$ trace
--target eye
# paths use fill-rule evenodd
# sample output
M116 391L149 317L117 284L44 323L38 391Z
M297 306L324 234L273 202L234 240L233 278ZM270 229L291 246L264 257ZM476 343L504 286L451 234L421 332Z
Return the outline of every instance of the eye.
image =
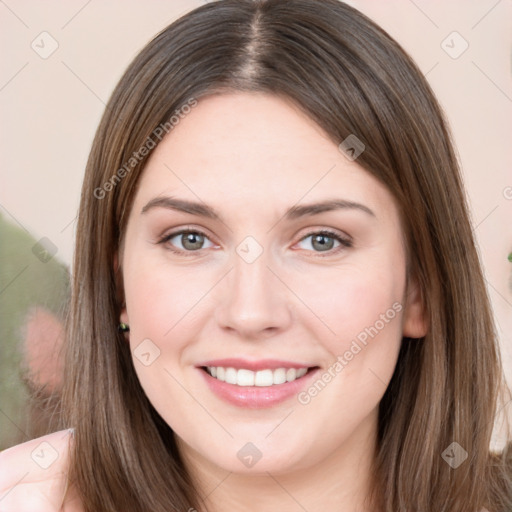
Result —
M344 237L334 232L327 230L323 230L310 233L301 239L300 244L310 239L310 241L306 243L306 250L312 250L315 252L320 252L329 253L329 255L336 254L345 248L352 247L352 242L348 237Z
M178 231L165 235L157 242L160 244L166 244L170 250L181 255L192 256L194 252L215 246L209 239L206 234L197 230L183 229ZM315 232L311 232L300 240L299 244L310 240L303 249L310 250L319 253L328 253L327 255L336 254L346 248L352 247L352 242L350 238L342 236L332 231L325 230ZM210 244L205 246L205 242Z
M180 230L180 231L168 234L159 240L159 243L165 244L169 244L171 250L178 253L187 253L198 251L209 247L213 247L213 244L204 233L196 230ZM204 247L205 241L208 241L211 245ZM176 239L176 242L172 241Z

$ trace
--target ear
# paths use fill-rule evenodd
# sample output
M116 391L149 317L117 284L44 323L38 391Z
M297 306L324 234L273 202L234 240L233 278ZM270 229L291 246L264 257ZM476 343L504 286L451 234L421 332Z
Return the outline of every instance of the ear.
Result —
M405 307L403 318L403 336L411 338L422 338L428 333L428 324L426 316L426 309L421 289L416 278L408 278L407 283L406 292L404 301Z
M116 251L113 258L113 265L115 277L116 293L117 300L120 307L120 315L119 322L121 322L129 325L129 321L126 308L126 304L124 295L124 291L122 271L120 266L119 259L119 253L120 252Z

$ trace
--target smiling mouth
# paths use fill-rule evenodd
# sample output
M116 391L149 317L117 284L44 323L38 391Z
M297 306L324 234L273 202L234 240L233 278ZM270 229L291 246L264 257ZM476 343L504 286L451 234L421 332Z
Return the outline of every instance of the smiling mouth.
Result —
M232 367L212 366L201 367L205 371L212 377L220 381L230 384L243 387L253 386L260 387L270 387L275 386L300 379L309 372L316 369L318 367L304 368L286 368L266 369L255 371L247 369L237 369Z

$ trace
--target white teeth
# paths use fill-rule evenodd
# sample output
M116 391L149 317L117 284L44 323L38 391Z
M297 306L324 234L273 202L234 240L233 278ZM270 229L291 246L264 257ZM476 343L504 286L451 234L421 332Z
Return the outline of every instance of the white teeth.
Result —
M276 369L273 373L273 383L276 384L281 384L286 382L286 370L283 368L278 368L280 369Z
M237 375L237 380L236 384L240 386L254 386L255 380L255 372L249 370L243 369L239 369Z
M303 376L307 373L307 368L302 368L298 369L296 374L296 378L299 378Z
M286 375L286 379L288 382L292 381L296 379L296 370L297 369L291 368L287 370Z
M207 367L207 371L211 376L227 383L242 386L250 386L267 387L293 381L305 375L309 369L301 368L297 369L293 368L279 368L274 370L268 369L257 371L253 371L246 369L237 369L230 367Z
M272 370L268 369L269 370L265 370L257 371L255 375L255 386L265 387L270 386L273 384L273 374Z
M226 368L225 373L225 382L226 382L230 384L236 384L237 382L237 372L238 371L233 368Z

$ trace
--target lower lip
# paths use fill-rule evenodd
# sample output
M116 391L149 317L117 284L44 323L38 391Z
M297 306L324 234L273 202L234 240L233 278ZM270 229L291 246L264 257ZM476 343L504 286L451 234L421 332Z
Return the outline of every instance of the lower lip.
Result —
M310 382L312 377L317 373L318 368L310 370L302 377L293 381L267 387L249 386L240 386L227 383L212 377L208 372L201 368L199 370L203 375L203 377L212 392L222 399L236 406L254 409L268 408L281 403L295 396Z

